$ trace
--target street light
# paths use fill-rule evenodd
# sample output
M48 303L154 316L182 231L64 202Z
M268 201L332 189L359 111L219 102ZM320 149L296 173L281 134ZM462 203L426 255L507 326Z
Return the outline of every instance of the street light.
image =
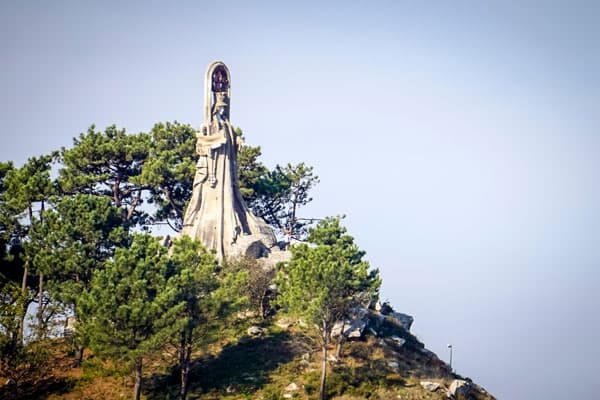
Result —
M452 356L453 348L452 344L448 344L447 346L450 350L450 359L449 364L451 372L452 372Z

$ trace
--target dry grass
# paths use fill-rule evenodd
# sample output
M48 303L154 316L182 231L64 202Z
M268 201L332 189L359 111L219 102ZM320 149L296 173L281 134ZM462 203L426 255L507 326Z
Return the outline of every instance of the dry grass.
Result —
M299 388L290 392L294 399L305 400L318 398L320 370L320 355L318 343L311 334L294 327L284 330L267 321L249 321L243 326L239 326L226 332L205 352L195 354L190 381L189 399L282 399L287 386L293 381ZM392 340L370 336L363 340L348 342L344 345L342 359L328 364L327 398L341 400L374 399L446 399L445 391L428 392L419 385L422 380L436 381L447 388L454 377L443 363L433 354L422 350L423 346L411 334L389 328L388 336L401 334L408 339L404 346L397 346ZM83 368L72 368L72 357L64 343L56 342L52 349L52 367L43 379L29 383L29 390L24 389L13 399L69 399L106 400L131 398L133 384L125 371L119 371L114 364L104 363L87 354ZM146 366L142 398L148 400L176 399L178 391L178 376L172 365L172 360L158 354L155 358L146 360ZM262 337L238 339L248 322L261 323L268 331ZM478 394L473 399L483 400L494 398ZM334 353L333 345L329 350Z

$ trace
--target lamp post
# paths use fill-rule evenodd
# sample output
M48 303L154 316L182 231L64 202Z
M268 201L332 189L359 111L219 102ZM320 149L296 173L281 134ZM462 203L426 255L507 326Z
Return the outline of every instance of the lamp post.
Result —
M448 344L447 346L450 350L450 357L449 364L451 372L452 372L452 360L453 348L452 344Z

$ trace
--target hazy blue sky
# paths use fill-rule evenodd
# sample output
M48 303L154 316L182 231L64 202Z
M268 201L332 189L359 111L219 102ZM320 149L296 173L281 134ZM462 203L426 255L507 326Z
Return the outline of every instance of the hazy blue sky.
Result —
M600 2L501 2L307 2L64 2L0 1L0 119L2 123L0 159L22 163L28 157L72 144L72 138L93 123L102 128L114 122L132 132L149 130L155 122L170 120L201 125L204 68L213 60L225 61L232 73L231 121L244 129L248 143L262 145L266 164L304 161L314 167L322 179L304 216L347 215L346 224L374 266L380 266L384 280L382 297L415 318L413 332L441 357L448 359L447 343L454 344L454 364L460 374L471 377L501 399L594 399L599 394L598 363L600 356L600 184Z

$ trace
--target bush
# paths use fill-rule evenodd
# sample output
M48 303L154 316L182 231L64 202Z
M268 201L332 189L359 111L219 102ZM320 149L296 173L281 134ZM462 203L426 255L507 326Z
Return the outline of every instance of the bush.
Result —
M23 345L18 344L10 347L10 351L2 353L0 359L0 370L4 379L11 379L15 382L13 386L5 389L15 393L4 393L5 388L0 389L0 398L7 398L12 394L17 394L21 388L31 388L32 382L36 382L46 376L50 368L49 362L50 352L46 341L39 341Z

